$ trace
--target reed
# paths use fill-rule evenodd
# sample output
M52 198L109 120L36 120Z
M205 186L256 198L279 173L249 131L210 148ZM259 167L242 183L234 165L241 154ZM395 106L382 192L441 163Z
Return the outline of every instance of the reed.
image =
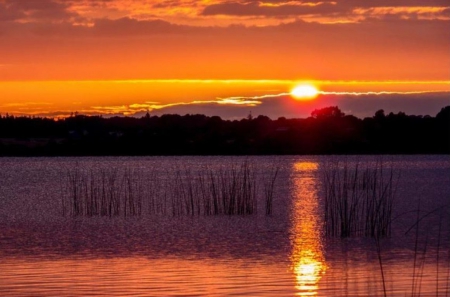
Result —
M442 265L441 257L440 256L441 250L446 251L450 255L450 251L448 248L448 244L444 246L441 246L442 242L442 238L443 224L442 226L443 217L450 214L445 210L450 205L443 205L422 215L420 208L420 199L419 202L419 206L417 210L416 221L408 230L406 234L413 229L415 229L415 242L414 255L413 278L411 296L421 296L422 279L424 275L424 265L425 267L427 257L431 259L434 257L427 256L428 250L430 232L425 232L425 239L422 252L419 250L418 245L420 231L419 230L422 223L426 218L430 218L433 220L421 229L428 229L430 225L436 225L436 219L438 219L437 227L438 227L437 233L435 262L436 268L436 285L435 296L442 296L445 287L445 296L448 296L448 292L450 264L450 257L449 257L447 262L443 261L447 265L446 283L441 285L440 282L441 276L440 265ZM446 243L450 241L448 239Z
M413 255L411 258L412 265L411 270L411 284L409 296L448 296L450 268L450 252L448 244L450 238L446 240L442 238L444 230L450 233L448 228L444 228L443 221L448 220L449 212L447 212L449 205L442 205L435 209L425 212L421 210L421 199L419 199L417 209L413 211L415 214L415 222L406 230L405 235L413 231L414 232ZM433 264L436 266L435 275L435 290L434 294L430 290L424 294L422 287L424 283L424 278L432 276L425 271L425 266ZM384 268L385 264L382 262L381 241L380 237L375 236L375 240L384 295L387 296ZM437 226L437 237L433 240L429 238L435 237L431 234L430 226ZM430 255L430 250L435 242L435 255ZM441 252L448 254L448 259L441 259ZM442 266L446 267L445 272L442 271ZM435 264L429 261L434 258ZM427 223L426 219L430 219Z
M383 290L383 296L386 297L387 297L387 291L386 287L385 274L383 266L382 255L381 245L380 238L376 236L375 239L376 247L377 251L378 263L380 268L380 272L382 280Z
M175 167L164 172L153 170L143 172L129 169L121 170L116 169L106 170L84 170L78 167L68 171L63 189L62 208L63 215L76 216L116 216L167 215L175 216L248 215L257 214L258 200L263 198L265 202L265 214L272 214L274 196L278 169L271 171L268 177L264 179L258 178L258 173L253 165L246 161L241 164L228 166L227 168L214 169L206 167L197 172L188 167ZM263 184L264 190L261 195L259 183Z
M257 180L254 168L249 163L245 162L239 166L233 166L227 169L213 170L209 168L205 168L202 174L195 175L187 167L183 172L176 171L173 187L172 196L172 211L173 215L250 215L257 212Z
M367 163L366 167L361 169L361 165L358 163L352 168L347 162L342 165L338 162L327 164L323 178L324 194L324 215L326 235L334 237L338 236L343 237L359 236L372 237L382 237L389 236L391 232L392 212L395 199L395 194L396 186L394 182L394 172L392 168L386 171L382 162L377 162L373 169Z
M77 216L116 216L120 215L129 216L133 216L140 215L142 211L143 190L137 174L130 170L125 170L122 174L115 170L101 170L97 171L91 170L84 170L76 168L67 172L65 194L63 197L63 213L68 215Z
M420 204L421 202L419 198L418 205L416 219L415 227L416 227L415 237L414 250L413 272L412 277L412 283L411 296L415 296L416 294L415 290L417 286L417 275L416 270L417 272L418 252L419 233L420 221L421 223L420 214Z
M279 167L276 167L270 174L270 175L269 179L264 182L265 207L266 215L271 215L273 211L273 203L274 195L275 185L279 170Z
M445 297L450 296L450 249L448 250L447 251L447 265L445 281Z

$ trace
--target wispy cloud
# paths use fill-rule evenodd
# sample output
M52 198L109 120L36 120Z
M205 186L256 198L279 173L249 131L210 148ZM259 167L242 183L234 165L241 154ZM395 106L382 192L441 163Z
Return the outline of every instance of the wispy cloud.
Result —
M10 103L0 104L0 107L6 108L13 107L28 107L32 108L38 106L48 106L52 105L52 103L46 102L22 102L20 103Z
M355 96L376 95L406 95L425 94L442 93L442 91L437 90L435 91L411 91L407 92L403 91L390 91L370 92L330 92L320 91L317 93L324 95L350 95Z
M396 113L402 111L408 114L425 115L436 115L442 107L450 105L450 92L322 92L316 100L304 101L293 100L287 93L263 96L227 98L205 101L179 102L168 104L157 104L153 102L111 106L95 106L78 110L79 114L111 116L143 116L148 110L152 115L175 114L203 114L209 116L219 116L225 119L241 119L245 117L251 112L254 116L265 115L271 118L285 117L290 118L301 118L308 117L313 110L329 106L339 106L345 113L361 117L373 116L377 110L382 109L387 113L392 112ZM74 110L62 110L48 111L35 109L25 114L53 117L65 117L72 114Z
M153 114L160 115L165 113L190 114L200 113L208 115L218 115L225 118L233 119L246 117L251 110L253 116L262 115L266 115L272 118L285 117L291 118L304 117L308 117L314 109L330 106L338 106L345 112L360 117L373 116L376 111L380 109L384 109L386 113L403 111L409 114L430 115L435 115L441 108L450 104L450 92L355 92L351 93L347 92L332 92L326 93L322 92L316 100L302 101L294 100L286 93L266 97L263 99L259 99L260 104L253 106L230 105L222 106L206 102L193 105L188 104L180 105L173 105L153 111ZM241 97L240 100L255 100L254 97Z
M258 114L273 116L293 116L296 114L307 116L312 109L334 105L339 105L343 104L343 108L348 112L355 111L360 115L366 116L371 113L373 113L378 109L385 107L387 111L386 102L388 102L388 106L399 106L397 112L403 110L399 107L403 104L404 110L412 110L407 106L414 105L425 112L433 108L436 109L450 104L450 92L383 92L319 92L319 96L316 100L306 101L297 101L292 99L289 93L270 94L259 96L246 96L223 98L219 98L216 100L184 102L178 102L167 104L160 104L151 102L117 106L94 106L83 111L92 114L119 115L119 114L131 116L135 115L140 116L144 112L149 111L154 114L175 113L183 114L190 113L205 113L208 115L219 115L229 118L238 118L244 116L251 110ZM366 112L363 112L365 106L368 108ZM428 108L422 108L428 104ZM393 102L386 101L386 99L391 100Z
M268 96L245 97L241 97L219 98L216 100L192 101L190 102L178 102L165 104L157 102L153 102L135 103L126 105L108 106L93 106L90 108L81 110L81 112L97 113L106 115L111 114L133 115L140 112L153 111L158 110L162 110L167 108L174 107L196 105L202 105L209 104L219 106L223 106L227 105L234 106L247 106L249 107L256 106L262 103L259 99L267 97L273 97L278 95L266 95Z

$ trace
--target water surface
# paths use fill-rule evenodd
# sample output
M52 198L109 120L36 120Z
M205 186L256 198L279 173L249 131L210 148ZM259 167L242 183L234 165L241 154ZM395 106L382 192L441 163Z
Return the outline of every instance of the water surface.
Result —
M0 158L0 294L6 296L57 296L92 295L115 296L222 296L227 295L274 296L383 296L385 287L388 296L420 295L425 296L450 296L449 264L450 228L449 212L450 182L450 158L446 156L384 156L383 161L399 173L392 236L381 240L379 254L374 238L326 238L323 231L323 202L324 192L322 179L326 164L338 159L349 164L359 163L374 166L379 158L370 156L344 157L301 156L267 157L142 157L98 158ZM218 171L247 161L253 165L260 177L268 175L275 165L279 167L272 215L265 216L263 196L258 194L258 212L247 216L173 216L169 214L152 214L143 212L141 216L123 217L76 217L63 215L62 198L65 194L67 183L67 172L77 167L85 170L134 169L143 174L151 173L163 179L182 166L202 175L206 167ZM416 225L418 208L421 221Z

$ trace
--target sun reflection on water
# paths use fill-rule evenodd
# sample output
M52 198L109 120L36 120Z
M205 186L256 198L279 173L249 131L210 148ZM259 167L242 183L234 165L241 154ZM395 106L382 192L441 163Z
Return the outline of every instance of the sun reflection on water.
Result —
M319 286L319 282L326 268L321 238L319 208L318 210L317 177L318 163L314 162L299 162L294 164L293 172L294 200L292 220L292 237L291 239L293 248L291 258L292 268L295 275L296 281L297 296L314 296L318 294Z

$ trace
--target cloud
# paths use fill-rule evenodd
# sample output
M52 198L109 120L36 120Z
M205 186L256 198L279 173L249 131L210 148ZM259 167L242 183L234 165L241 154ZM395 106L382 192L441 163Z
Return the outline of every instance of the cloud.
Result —
M450 92L444 93L434 93L412 94L392 94L370 95L361 96L357 97L353 96L342 96L336 95L330 97L332 98L338 99L338 104L345 113L357 115L363 117L372 116L377 110L382 109L387 113L392 112L396 113L401 112L413 115L429 115L434 116L439 112L442 107L450 105Z
M304 4L303 2L292 1L288 2L272 3L270 6L269 4L257 1L259 2L247 2L243 3L235 2L224 2L219 4L215 4L205 7L201 14L204 15L223 15L246 16L290 16L297 15L320 14L326 14L339 12L343 12L339 7L331 2L322 2L315 5Z
M9 21L32 22L41 22L64 21L68 21L70 18L75 16L75 14L69 11L69 3L65 2L61 2L54 0L4 0L0 2L0 21Z
M342 80L381 80L392 79L403 80L418 79L429 80L449 78L450 20L423 20L437 13L449 15L447 8L439 12L423 6L421 10L412 6L407 20L403 14L392 9L385 12L383 7L359 9L352 23L322 23L295 17L291 20L281 16L243 16L229 17L199 15L205 7L205 2L182 1L183 6L198 10L198 15L186 17L183 9L145 19L136 16L139 2L143 12L156 1L36 1L20 2L21 6L11 7L12 0L0 2L0 9L9 12L2 15L9 18L13 11L17 13L29 12L37 18L37 11L49 10L49 18L41 17L33 21L20 16L14 17L17 21L0 21L1 44L0 49L1 64L14 65L10 67L1 67L0 80L89 80L167 78L227 79L232 78L254 79L269 78L281 79L304 78ZM317 9L338 7L328 1L318 2L313 7L298 1L274 1L266 2L242 1L238 5L261 6L265 9L284 9L293 7L300 9ZM110 11L114 3L115 10L127 9L128 4L135 12L114 13ZM84 6L97 13L87 14L80 9L74 10L75 5ZM330 13L336 22L345 20L334 13ZM259 26L249 26L245 20L257 21ZM177 1L160 2L172 7ZM267 19L276 20L277 25L267 24ZM63 21L54 15L66 16L67 20ZM220 27L222 19L227 21L226 26ZM219 5L224 1L207 1ZM426 3L412 0L413 5ZM374 5L380 2L368 1ZM439 4L434 0L430 5ZM403 5L407 2L397 2ZM365 7L369 4L359 4Z
M24 102L22 103L10 103L0 104L0 107L6 108L15 107L27 107L32 108L38 106L47 106L52 105L52 103L46 102Z
M154 1L146 0L14 0L1 0L0 5L0 21L41 22L67 22L75 25L90 26L101 20L107 20L130 19L142 21L151 21L160 20L173 24L193 26L226 26L234 24L257 25L271 25L294 21L300 19L320 22L341 21L354 21L378 15L388 15L397 14L432 18L449 18L447 10L450 6L447 0L332 0L310 0L306 1L292 0L251 0L231 1L219 0L203 1L181 0Z
M274 118L283 117L291 118L308 117L312 110L329 106L339 106L345 113L354 115L358 117L372 117L377 110L384 109L386 113L392 112L397 113L401 111L408 114L423 115L435 115L441 108L450 104L450 92L419 92L415 93L385 92L341 93L324 93L314 100L306 101L296 101L286 94L233 98L225 98L213 101L200 101L173 103L164 105L158 104L133 104L126 106L99 106L81 111L91 114L98 114L143 116L149 109L152 115L175 114L204 114L210 116L219 116L226 119L241 119L251 113L255 116L264 115Z
M78 110L82 113L106 115L125 115L130 116L147 112L148 111L157 112L172 108L181 108L189 106L201 106L210 105L215 107L232 106L241 106L254 107L262 103L256 97L234 97L230 98L226 98L206 101L200 101L182 102L163 104L159 102L154 102L136 103L124 105L106 106L92 106L91 108ZM71 112L67 111L68 115Z
M375 94L371 93L351 94L327 94L319 96L316 100L308 101L295 101L289 95L272 96L260 101L260 104L252 106L228 105L221 106L215 103L208 102L195 104L185 104L179 105L175 104L159 109L151 111L151 115L174 114L204 114L210 116L219 116L226 119L240 119L245 117L251 112L253 116L264 115L274 119L280 117L295 118L308 117L314 109L330 106L339 106L345 113L354 115L358 117L372 117L377 110L382 109L387 113L392 112L397 113L401 111L408 114L421 115L436 115L442 107L450 105L450 92L441 92L439 93L419 93L415 94L401 93L381 93ZM141 116L143 113L137 113L136 116Z
M427 15L430 18L447 17L446 9L450 6L448 2L439 0L433 1L411 1L407 0L387 1L384 0L380 1L338 0L336 1L272 1L268 2L260 1L253 1L231 2L225 1L207 6L203 10L201 14L207 16L217 15L240 16L254 16L277 17L300 16L308 16L315 15L320 17L331 16L333 15L339 18L345 17L349 18L361 16L368 17L375 15L380 15L405 14L417 16Z
M255 117L262 114L276 120L278 117L295 118L308 118L313 110L330 106L337 106L345 113L361 118L373 116L378 109L383 109L386 114L402 112L412 115L429 115L434 116L440 111L442 107L450 105L450 92L392 92L334 93L324 93L314 100L304 101L293 100L289 95L285 94L245 97L224 98L215 100L203 101L182 102L167 104L151 102L109 106L108 105L77 109L78 114L91 115L101 115L106 117L119 116L130 116L139 117L144 116L149 110L151 115L177 114L181 115L190 114L203 114L209 116L219 116L224 119L232 120L246 118L250 113ZM75 110L58 110L46 112L42 106L26 110L21 108L12 114L23 114L50 117L63 117L71 115Z
M122 35L131 36L141 35L170 34L179 34L191 32L191 27L172 24L162 20L156 20L140 21L126 17L116 20L100 19L95 21L92 28L88 29L94 33L100 35L118 36Z

